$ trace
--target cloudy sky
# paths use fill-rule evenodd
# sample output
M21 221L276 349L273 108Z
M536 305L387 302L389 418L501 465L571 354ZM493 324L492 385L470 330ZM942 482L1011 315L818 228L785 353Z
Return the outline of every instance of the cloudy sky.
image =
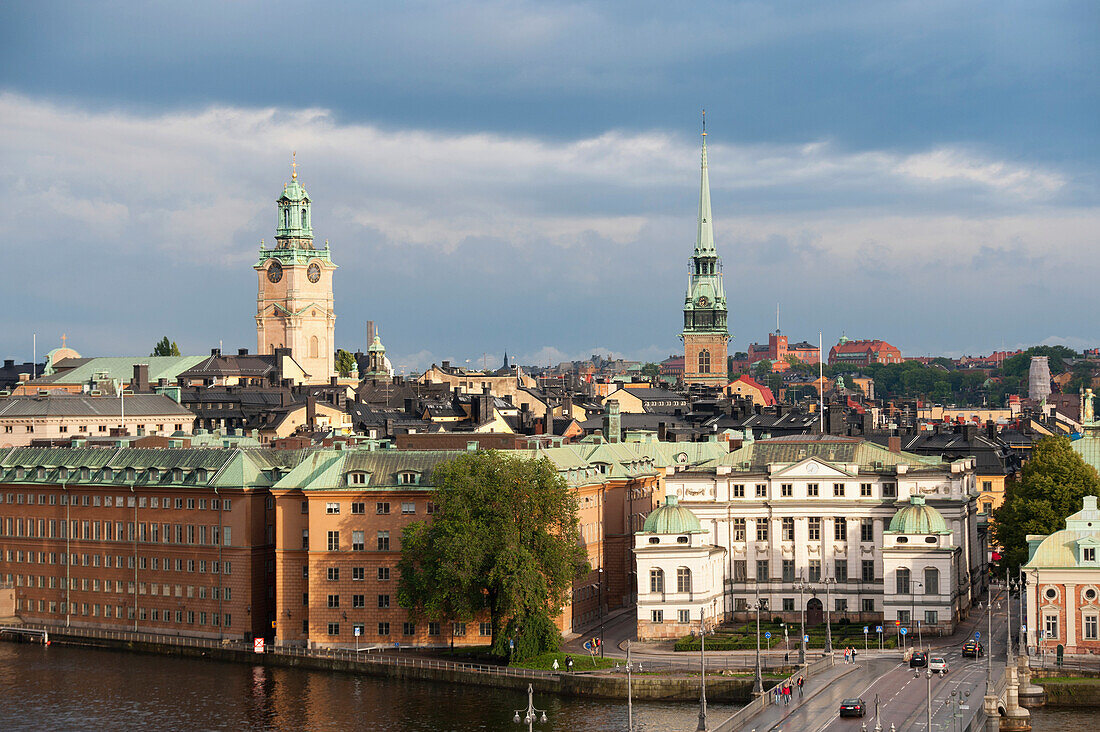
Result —
M697 203L700 109L706 108L716 243L723 258L735 351L766 338L781 304L783 331L795 339L885 338L909 355L974 353L1041 342L1099 346L1100 180L1099 4L1092 2L787 2L643 3L449 2L309 3L193 0L187 3L79 2L5 3L0 9L0 197L6 210L0 289L2 356L29 359L33 332L41 353L65 334L84 355L143 354L165 333L191 354L217 346L255 348L255 251L274 234L275 204L296 149L301 178L314 200L314 234L330 241L336 263L337 344L365 349L365 320L376 320L395 365L412 370L446 358L497 361L504 350L537 364L600 352L656 360L675 352Z

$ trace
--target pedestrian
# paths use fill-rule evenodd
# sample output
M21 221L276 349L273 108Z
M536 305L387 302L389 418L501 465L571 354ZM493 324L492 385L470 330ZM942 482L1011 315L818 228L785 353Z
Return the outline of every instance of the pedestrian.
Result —
M791 697L791 688L789 682L785 682L783 690L784 700L785 706L790 704Z
M849 649L846 647L844 650L844 663L847 664L849 663Z
M572 672L573 662L573 660L571 656L566 656L566 667L568 672Z
M557 659L555 658L553 662L552 667L554 671L558 671L559 669L559 664Z
M854 665L856 662L857 649L855 647L851 647L851 661Z
M804 692L804 678L800 675L797 680L797 686L800 699L803 698Z
M773 688L774 698L774 702L777 707L780 703L782 691L782 684L778 684Z

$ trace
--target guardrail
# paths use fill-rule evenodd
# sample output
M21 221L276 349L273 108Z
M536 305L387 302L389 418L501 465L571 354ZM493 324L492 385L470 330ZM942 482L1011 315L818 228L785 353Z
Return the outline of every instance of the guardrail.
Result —
M773 693L765 692L712 729L716 732L734 732L742 728L746 723L773 703ZM831 654L818 660L808 664L779 683L788 682L794 687L797 676L809 678L835 666L835 657Z
M417 668L476 673L495 676L507 676L528 679L555 678L560 675L551 671L515 668L504 666L446 661L438 659L385 655L383 651L393 654L398 649L332 649L308 648L297 646L265 646L264 654L295 657L333 659L368 665L376 665ZM56 635L201 648L236 650L253 653L253 646L250 641L226 639L222 640L92 628L77 628L54 625L24 624L24 628L42 630Z

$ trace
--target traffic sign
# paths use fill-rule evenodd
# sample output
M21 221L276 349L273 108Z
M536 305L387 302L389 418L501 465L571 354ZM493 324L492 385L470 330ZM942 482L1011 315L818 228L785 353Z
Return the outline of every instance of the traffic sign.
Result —
M901 635L903 636L907 635L908 631L908 629L904 627L903 626L900 630Z
M592 641L593 640L588 640L584 642L583 647L586 651L592 652L594 647Z
M868 626L864 626L863 629L863 633L866 634L869 632L869 628Z
M354 636L358 638L361 634L362 628L358 626L354 626Z
M883 633L883 626L879 625L880 626L876 626L876 633L880 633L879 634Z
M265 642L263 637L254 637L254 652L262 655L265 651Z
M975 639L980 639L981 635L980 631L975 631Z
M514 649L515 643L514 644L514 639L509 639L509 647L510 649Z
M769 632L765 632L765 639L766 639L770 640L771 636L771 633Z
M809 642L809 638L808 634L807 634L803 636L803 641L805 642Z
M1026 632L1027 631L1027 627L1026 624L1022 624L1021 626L1021 630L1022 632Z

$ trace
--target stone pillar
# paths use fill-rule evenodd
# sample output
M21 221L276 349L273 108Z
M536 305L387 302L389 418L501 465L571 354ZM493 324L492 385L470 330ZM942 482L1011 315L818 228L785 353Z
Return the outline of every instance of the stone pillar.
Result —
M984 697L983 707L986 717L986 721L985 732L999 732L1000 728L1000 718L997 703L997 696L988 695Z
M1018 663L1017 671L1019 684L1018 691L1018 698L1020 706L1031 708L1042 707L1045 703L1045 692L1042 687L1033 684L1030 670L1028 657L1022 655L1017 659Z
M1065 624L1066 630L1065 651L1067 654L1075 652L1076 640L1076 584L1072 583L1064 583L1063 604L1065 615Z
M1007 682L1006 687L1006 710L1005 717L1001 721L1001 731L1026 732L1031 729L1030 714L1026 709L1020 707L1018 701L1018 683L1017 666L1010 665L1006 667Z

